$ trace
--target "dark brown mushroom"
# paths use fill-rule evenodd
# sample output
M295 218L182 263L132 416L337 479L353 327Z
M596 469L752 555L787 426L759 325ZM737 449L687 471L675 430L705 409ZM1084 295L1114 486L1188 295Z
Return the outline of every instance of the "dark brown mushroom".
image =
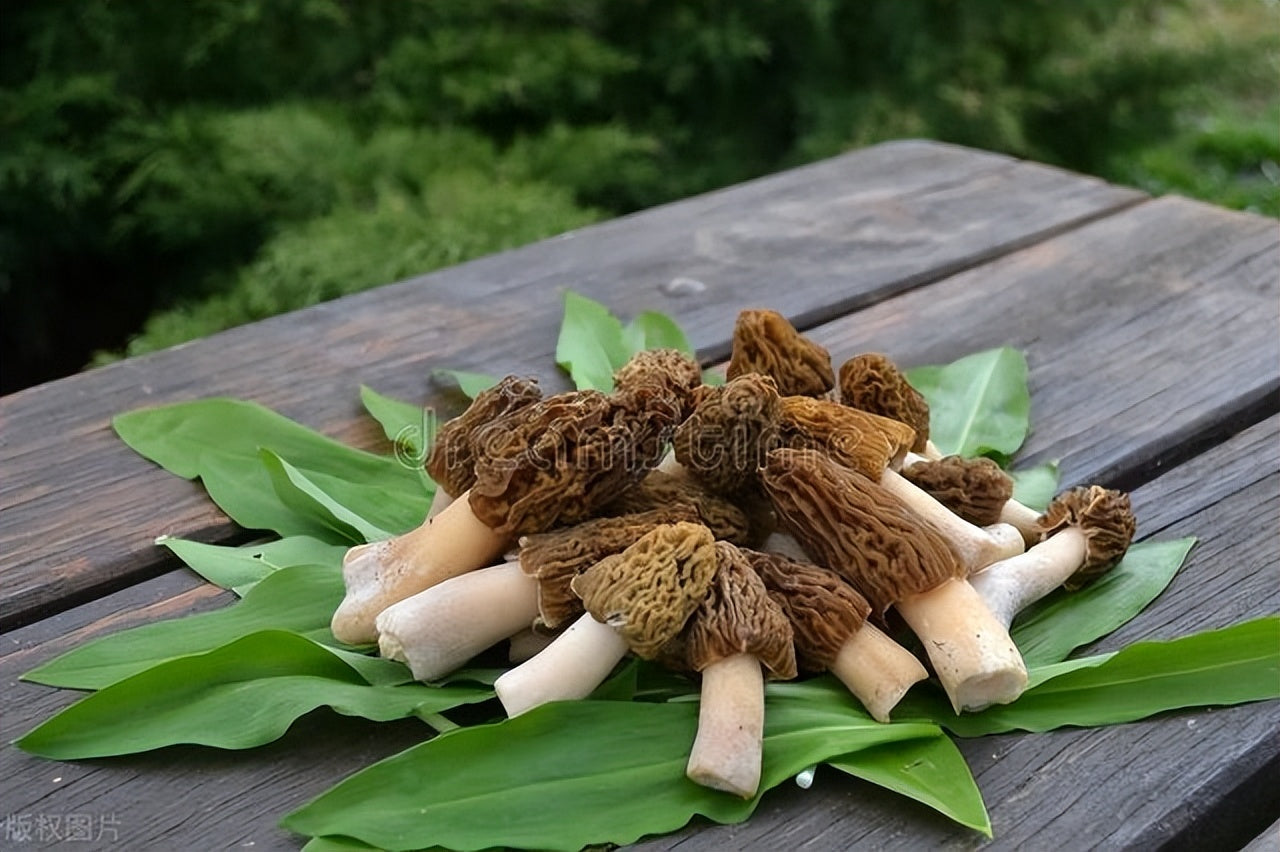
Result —
M781 402L773 379L754 373L749 373L732 379L721 387L709 389L688 419L677 430L673 441L675 457L681 466L715 493L737 495L753 483L769 449L779 446L778 423Z
M602 513L606 515L618 515L642 512L683 504L695 507L698 517L671 519L700 521L711 529L716 539L723 539L744 546L753 540L752 525L746 513L731 501L711 491L698 480L682 471L669 474L659 469L651 472L638 484L604 507Z
M905 376L887 356L877 353L865 353L847 360L838 371L841 402L847 406L888 417L909 425L914 431L913 451L926 454L930 435L929 406L923 395L910 385Z
M995 462L987 458L963 458L959 456L948 456L938 460L922 460L903 467L902 474L909 482L921 489L961 518L975 525L984 526L999 522L1005 505L1013 496L1013 481Z
M830 356L826 349L801 335L785 317L773 310L745 310L739 313L734 330L731 358L725 375L730 380L753 372L773 378L781 395L823 396L833 388L835 381Z
M999 619L1008 626L1019 612L1060 586L1073 590L1086 585L1112 568L1124 556L1137 528L1128 494L1095 486L1074 488L1057 496L1039 521L1045 538L1024 553L993 564L971 577L971 583Z
M841 464L854 469L873 479L879 479L886 468L901 461L905 456L914 438L911 428L901 422L844 406L833 401L799 396L782 397L779 418L780 435L783 445L792 448L822 452Z
M1025 665L1007 631L964 578L966 570L944 537L927 524L921 522L903 502L863 475L835 463L820 454L784 449L771 452L762 478L782 524L819 563L845 576L882 613L894 606L920 638L957 712L1015 700L1028 683Z
M656 385L661 389L660 393L668 394L678 401L680 408L678 420L682 422L694 408L703 387L701 369L697 362L675 349L658 349L639 352L630 358L613 376L615 391L620 394L632 393L646 386Z
M698 728L685 773L695 783L751 799L758 790L761 772L764 704L762 665L774 678L791 679L797 675L791 624L739 549L725 541L716 544L716 570L709 590L689 622L686 635L689 666L702 674Z

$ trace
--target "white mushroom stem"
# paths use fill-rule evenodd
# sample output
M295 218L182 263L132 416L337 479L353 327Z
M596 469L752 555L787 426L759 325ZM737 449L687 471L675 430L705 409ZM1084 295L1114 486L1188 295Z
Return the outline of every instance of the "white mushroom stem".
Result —
M878 483L904 502L916 517L931 525L949 541L970 574L992 563L1023 552L1026 546L1022 535L1015 527L1000 523L985 527L978 527L960 518L926 492L919 488L895 471L886 468Z
M1087 543L1085 537L1078 528L1068 527L1029 549L1024 553L993 564L971 577L969 581L996 618L1007 627L1021 610L1044 597L1064 583L1085 563Z
M508 541L474 516L464 493L444 511L414 530L393 538L351 548L343 559L343 574L347 593L332 617L331 628L337 640L350 644L365 644L377 640L376 618L388 606L450 578L493 563L505 550Z
M451 495L441 486L437 484L431 504L426 515L426 519L430 520L440 514L441 512L455 501L455 497Z
M508 659L513 664L520 664L530 659L550 645L556 634L544 633L527 627L509 636L509 644Z
M763 675L759 661L751 654L736 654L708 665L702 672L698 729L686 769L686 776L700 785L734 794L746 799L753 797L758 790L761 774L764 715Z
M376 619L380 655L384 657L407 663L415 679L422 681L434 680L459 668L478 653L500 642L522 626L529 625L537 614L537 582L522 571L518 563L506 563L470 572L450 579L389 606Z
M1015 527L1023 537L1025 547L1029 547L1038 541L1042 531L1037 522L1042 513L1010 498L1002 507L999 522ZM899 469L904 469L918 462L935 461L941 459L941 455L931 456L927 449L925 454L907 453ZM932 448L932 442L928 445Z
M895 606L921 641L956 712L981 709L994 704L1006 704L1016 699L1026 687L1028 680L1025 664L1005 625L993 614L970 583L962 579L949 579L934 589L899 601Z
M923 453L919 456L917 456L917 460L923 459L934 461L942 459L944 455L934 443L932 440L927 440ZM915 454L908 453L908 459L902 464L907 465L912 463L910 456Z
M829 669L864 706L874 719L887 723L890 719L890 712L914 684L929 677L927 672L915 656L870 623L865 624L844 643Z
M585 613L543 650L527 661L501 675L494 683L495 692L510 718L552 701L584 698L600 685L628 651L628 646L617 630L594 619L589 613Z
M676 475L687 475L688 471L676 458L675 453L673 449L669 449L655 469L667 474Z

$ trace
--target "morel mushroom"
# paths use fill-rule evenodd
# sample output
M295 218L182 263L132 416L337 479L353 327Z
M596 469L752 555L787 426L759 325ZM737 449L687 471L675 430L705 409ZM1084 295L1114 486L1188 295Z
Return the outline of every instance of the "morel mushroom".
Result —
M932 458L937 457L936 450L930 450L930 412L927 400L907 381L905 376L887 356L877 353L865 353L847 360L839 370L840 401L847 406L891 418L909 425L915 434L912 450Z
M748 561L764 583L770 595L783 609L793 629L796 656L799 669L812 674L830 670L853 693L876 720L888 723L891 710L914 684L926 678L927 673L916 657L866 620L871 608L867 600L836 572L805 561L796 561L777 554L744 551Z
M1124 555L1137 528L1127 494L1096 486L1073 488L1055 498L1039 521L1045 538L1024 553L993 564L970 578L970 582L998 619L1008 626L1020 611L1060 586L1072 590L1085 585L1112 568Z
M1037 524L1041 513L1013 499L1014 481L991 459L954 456L932 459L910 452L904 460L901 472L906 479L929 494L963 519L981 527L1002 523L1015 527L1021 534L1027 547L1038 541L1041 531Z
M571 587L580 596L587 611L538 655L498 677L494 689L509 716L516 716L548 701L583 698L600 684L629 648L645 659L655 658L665 644L678 634L709 588L716 564L715 542L709 529L699 524L684 522L661 526L646 534L621 553L603 559L573 579Z
M731 501L713 492L685 471L667 472L660 468L651 472L638 484L604 507L602 513L606 515L623 515L683 505L695 508L696 517L671 518L668 522L679 520L699 521L711 529L716 539L724 539L744 546L752 540L752 527L747 515Z
M731 358L725 373L729 381L752 372L773 378L781 395L823 396L834 387L835 378L829 353L826 349L801 335L785 317L772 310L745 310L739 313L734 330Z
M683 421L692 410L698 399L703 386L701 370L697 362L675 349L644 350L632 356L613 376L615 390L619 393L632 393L645 386L656 385L666 394L678 401L681 410L677 422Z
M716 571L708 593L689 622L686 635L689 666L702 674L698 728L685 773L698 784L749 798L755 796L760 782L764 717L763 667L776 677L788 680L797 676L791 626L779 604L771 597L740 549L724 541L716 544Z
M1005 626L995 618L965 577L965 568L944 537L928 524L922 522L902 501L858 472L845 468L818 454L786 449L771 451L762 479L783 525L819 563L847 578L881 614L894 606L921 640L957 713L1015 700L1028 683L1025 665Z
M781 401L773 379L752 372L731 379L723 386L708 390L687 420L676 431L673 442L675 457L684 468L715 493L737 495L753 483L769 449L779 446L778 423Z

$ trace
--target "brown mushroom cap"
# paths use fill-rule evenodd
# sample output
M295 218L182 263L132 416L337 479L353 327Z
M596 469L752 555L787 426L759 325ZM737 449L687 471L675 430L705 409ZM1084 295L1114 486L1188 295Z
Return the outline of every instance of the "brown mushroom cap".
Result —
M743 550L749 563L762 580L771 597L785 613L794 633L794 643L798 666L803 672L816 673L827 670L851 636L861 629L872 608L865 598L835 572L807 562L800 562L778 554Z
M615 390L619 393L629 393L647 385L658 385L671 394L679 403L681 410L677 420L682 421L693 409L703 384L701 370L697 362L675 349L645 350L635 354L613 375Z
M609 515L623 515L686 504L695 508L695 517L674 519L700 521L711 529L715 538L728 540L736 544L747 544L752 538L752 527L746 513L731 501L713 493L698 481L686 475L655 470L647 474L641 482L604 507L601 513Z
M474 469L475 455L473 443L474 432L485 424L540 400L543 394L534 379L506 376L498 384L479 393L463 413L441 425L436 434L431 451L426 461L426 470L439 487L452 496L459 496L475 483Z
M731 359L728 365L726 375L729 380L751 373L758 373L773 378L781 395L822 396L833 388L835 380L829 353L826 349L801 335L785 317L772 310L745 310L739 313L734 330Z
M797 669L791 624L782 608L770 596L761 578L755 573L743 552L728 542L716 542L716 570L709 590L690 620L686 634L689 665L697 672L718 661L740 653L755 656L776 678L789 679L796 677Z
M898 600L934 589L950 578L963 578L967 571L946 540L930 526L916 519L901 500L858 472L841 466L822 454L782 448L770 453L762 479L781 523L820 564L840 574L857 588L881 615Z
M653 659L672 638L676 636L707 593L716 570L715 542L709 529L699 524L681 522L658 527L641 537L621 553L606 557L572 579L571 587L595 619L618 630L634 652L645 659Z
M734 378L721 387L708 390L689 418L676 430L673 442L676 459L715 493L733 495L753 482L768 450L779 445L777 421L780 408L780 400L773 380L758 374L750 373Z
M878 480L887 465L904 457L914 439L914 433L910 427L898 421L848 407L832 401L799 396L782 398L779 423L783 445L797 449L814 450L824 453L840 464L853 469L874 480Z
M1003 507L1013 496L1013 480L993 460L986 458L974 458L968 459L953 455L934 461L921 461L902 469L902 476L963 519L978 526L986 526L999 522Z
M848 406L894 419L907 424L915 430L915 441L911 449L917 452L923 452L929 437L929 407L924 397L908 383L904 375L887 356L877 353L866 353L851 358L842 365L839 372L841 402Z
M1044 531L1042 538L1047 538L1067 527L1075 527L1086 537L1086 558L1083 566L1062 585L1069 590L1079 589L1112 568L1124 555L1136 531L1136 519L1132 512L1128 494L1094 485L1072 488L1055 498L1038 521L1038 526Z

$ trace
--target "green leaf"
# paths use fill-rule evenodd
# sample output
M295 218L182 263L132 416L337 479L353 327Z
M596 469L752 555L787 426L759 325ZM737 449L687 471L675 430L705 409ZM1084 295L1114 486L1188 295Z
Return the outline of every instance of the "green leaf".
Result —
M424 463L435 431L434 413L430 409L404 402L378 393L368 386L361 385L360 392L362 402L366 410L382 427L385 435L396 449L396 456L402 460L414 460L419 467Z
M333 612L345 593L340 568L304 565L281 569L264 578L239 603L218 610L139 626L86 643L26 673L22 679L52 686L98 690L167 660L212 650L234 640L265 629L298 631L327 630Z
M336 836L327 836L325 837L314 837L302 847L302 852L366 852L370 850L378 852L378 847L372 846L351 838Z
M498 724L461 729L409 749L359 772L285 818L286 828L308 835L343 835L387 849L415 849L436 845L459 849L480 849L495 846L575 850L592 843L630 843L644 835L674 830L698 813L721 823L744 821L758 804L695 785L683 775L699 712L695 702L666 703L580 701L554 703ZM771 684L768 689L762 792L827 757L885 743L938 736L935 725L877 723L855 708L852 698L827 684ZM522 767L517 782L512 767Z
M64 760L137 753L176 744L194 744L241 750L278 739L299 716L325 705L342 714L387 721L485 700L493 694L487 690L458 687L432 687L424 685L376 686L367 684L355 670L329 649L296 634L274 630L255 633L205 653L164 662L116 683L73 704L17 741L23 750L48 758Z
M943 454L958 454L963 456L990 455L1003 462L1013 455L1022 444L1028 431L1030 398L1027 386L1027 364L1021 352L1008 346L969 355L947 365L918 367L907 371L906 375L911 384L924 395L930 407L930 438Z
M1057 461L1052 461L1030 468L1006 471L1014 481L1013 499L1033 509L1044 511L1057 493L1059 485L1059 470Z
M672 319L664 314L654 311L644 311L637 315L622 331L622 345L628 356L648 349L675 349L691 357L696 355L683 329Z
M611 391L613 387L612 373L625 363L629 355L623 340L622 323L601 303L567 290L564 299L564 313L557 343L555 357L558 365L569 373L577 388Z
M344 505L384 527L398 532L414 527L425 516L429 503L417 472L391 458L349 448L256 404L232 399L215 398L134 411L117 416L112 423L122 440L139 453L185 479L200 477L211 498L235 521L248 529L270 529L282 535L313 535L332 542L338 541L329 530L319 529L313 517L298 514L278 497L258 450L265 448L288 460L330 494L333 482L359 483L360 505L344 500Z
M979 713L955 716L939 691L910 693L895 712L903 718L927 718L961 736L975 736L1019 730L1038 732L1066 726L1099 726L1135 721L1161 712L1199 706L1229 705L1280 698L1280 616L1269 616L1217 630L1211 630L1172 640L1135 643L1094 663L1092 658L1055 665L1052 676L1044 680L1036 668L1028 672L1037 683L1012 704L993 707Z
M328 492L315 480L268 449L262 449L259 456L269 473L272 486L283 503L300 515L312 518L320 527L357 544L390 538L394 534L344 505L344 500L356 505L369 503L358 494L371 488L376 491L376 483L351 483L333 479L328 480L329 487L341 494L341 500Z
M963 757L949 736L939 732L937 736L877 746L828 760L828 764L837 769L908 797L932 808L960 824L992 837L990 820L980 792Z
M1029 666L1053 663L1064 659L1073 650L1108 634L1126 623L1139 613L1167 587L1195 543L1194 537L1168 542L1145 542L1133 545L1119 564L1085 588L1072 592L1060 589L1026 610L1015 620L1011 634Z
M235 547L209 544L165 536L156 539L156 544L167 547L187 565L213 584L232 591L242 597L258 582L270 574L282 568L304 564L339 567L348 547L344 544L333 544L308 536L291 536L272 542Z
M434 378L447 381L456 384L462 393L470 399L474 399L481 392L497 384L501 379L492 375L449 369L436 369L431 373Z

